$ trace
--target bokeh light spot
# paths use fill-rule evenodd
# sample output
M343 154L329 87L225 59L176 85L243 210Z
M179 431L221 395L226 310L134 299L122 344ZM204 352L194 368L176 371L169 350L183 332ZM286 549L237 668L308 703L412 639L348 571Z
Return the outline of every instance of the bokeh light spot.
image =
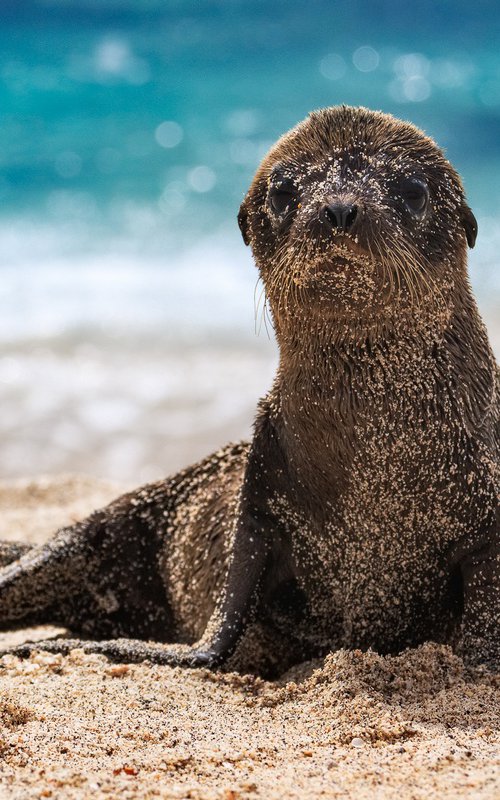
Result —
M193 190L200 193L204 193L209 191L216 185L216 173L209 167L204 165L200 165L191 170L188 175L188 183Z
M341 78L346 74L347 66L343 57L335 53L331 53L322 58L319 64L319 71L324 77L330 80L337 80Z
M420 102L425 100L431 95L431 86L429 82L426 78L419 76L414 76L403 82L403 91L407 99L412 102Z
M352 58L354 66L361 72L370 72L375 70L379 66L380 60L378 52L373 48L369 46L363 46L355 50Z
M430 71L430 62L425 56L419 53L411 53L409 54L405 54L395 59L393 66L396 73L401 79L406 79L414 77L424 77L428 75Z
M98 44L95 54L95 60L96 66L99 71L114 74L120 74L125 70L131 56L130 47L126 41L117 39L105 39Z
M432 61L431 66L431 79L433 84L445 89L452 89L459 88L469 81L474 72L474 68L470 63L464 62L460 62L447 59L437 59Z
M239 109L229 114L225 119L225 126L229 133L236 137L247 137L252 135L258 130L259 124L259 115L254 109Z
M396 74L396 79L389 84L389 94L398 102L421 102L429 98L432 92L432 86L429 79L431 72L431 62L423 55L419 53L411 53L402 55L395 59L393 66L394 71Z
M167 214L180 211L186 206L186 196L185 194L186 188L184 183L180 181L172 181L166 186L159 199L158 204L160 210Z
M155 130L155 138L158 144L162 147L168 149L176 147L182 140L184 135L182 127L175 121L168 120L161 123Z

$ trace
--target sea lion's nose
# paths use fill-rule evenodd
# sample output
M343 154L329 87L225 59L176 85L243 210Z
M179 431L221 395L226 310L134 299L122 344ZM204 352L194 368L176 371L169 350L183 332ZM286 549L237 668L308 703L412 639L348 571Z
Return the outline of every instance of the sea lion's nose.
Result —
M357 205L346 205L337 203L326 205L323 209L323 215L324 221L334 229L344 232L350 231L356 219L358 210Z

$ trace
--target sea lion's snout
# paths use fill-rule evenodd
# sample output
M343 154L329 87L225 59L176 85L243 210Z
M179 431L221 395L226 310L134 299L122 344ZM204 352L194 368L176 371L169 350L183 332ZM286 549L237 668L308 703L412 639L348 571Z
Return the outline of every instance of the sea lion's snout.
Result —
M352 204L332 203L324 206L320 213L320 216L323 223L330 227L332 231L345 233L351 231L355 226L358 216L358 206Z

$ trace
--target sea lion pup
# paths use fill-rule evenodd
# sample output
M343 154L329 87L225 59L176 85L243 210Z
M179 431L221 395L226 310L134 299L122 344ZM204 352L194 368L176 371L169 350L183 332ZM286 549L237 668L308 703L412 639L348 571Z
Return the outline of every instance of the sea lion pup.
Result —
M498 491L499 433L499 384L494 359L466 277L466 247L474 245L477 229L459 178L433 141L412 125L362 108L336 107L315 112L277 142L261 164L240 209L239 222L245 242L251 246L266 289L280 351L280 365L271 391L259 404L252 443L229 446L178 475L128 494L84 521L60 531L50 543L21 554L4 546L4 563L16 557L0 574L0 618L4 628L43 622L61 623L84 638L55 640L13 649L21 655L40 648L63 653L76 646L118 660L214 667L221 664L273 675L295 662L341 647L372 648L386 654L430 639L452 643L468 662L500 668L500 595Z

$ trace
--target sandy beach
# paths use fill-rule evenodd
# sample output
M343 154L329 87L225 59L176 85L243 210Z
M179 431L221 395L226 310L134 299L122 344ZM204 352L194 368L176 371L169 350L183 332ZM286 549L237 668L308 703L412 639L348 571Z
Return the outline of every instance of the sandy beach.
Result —
M0 661L0 797L13 798L190 798L232 800L243 798L429 798L478 798L492 800L500 795L500 678L482 670L467 670L450 649L430 643L390 658L371 653L339 651L320 661L299 665L274 683L248 676L144 665L112 665L102 656L89 656L75 650L68 658L40 653L25 662L8 655ZM81 517L116 496L121 487L87 478L67 476L0 485L2 537L42 541L57 527ZM1 634L1 644L57 633L55 628Z
M426 564L461 559L456 537L467 531L476 544L491 494L481 481L492 468L483 450L493 403L482 335L473 348L468 333L474 315L464 283L463 256L466 235L470 283L498 360L500 356L500 92L500 3L302 2L294 3L128 0L14 0L1 3L0 249L0 539L38 544L129 490L176 473L225 445L252 437L257 410L290 358L297 370L265 404L273 411L294 405L294 413L283 417L284 454L269 424L269 460L264 454L257 489L277 483L265 512L288 516L278 535L288 554L270 565L287 591L277 593L286 613L301 601L287 570L298 552L313 613L303 623L311 640L328 628L342 596L346 636L360 619L366 636L345 641L379 641L371 629L381 607L391 610L393 640L407 641L404 611L423 626L433 612L436 575ZM296 666L276 680L224 671L189 670L149 664L117 664L77 649L64 656L35 650L27 660L0 654L0 800L185 800L500 800L500 674L468 667L448 647L428 642L394 656L344 649ZM391 132L350 125L346 116L301 143L287 138L275 163L258 167L274 142L313 110L335 106L373 108L410 122L435 141L462 179L465 196L438 155L398 126ZM344 525L344 565L357 564L332 592L333 551L307 519L324 503ZM228 507L196 477L196 501L178 513L183 533L188 522L196 531L198 510L222 529ZM1 631L0 650L68 633L53 626ZM210 546L202 554L178 535L196 581L213 574ZM485 598L482 546L469 580L473 609ZM281 492L282 457L305 466ZM362 369L345 359L340 343L351 330ZM118 600L100 584L92 599L108 610ZM407 333L413 307L418 331L415 351ZM177 595L188 607L192 592L174 580ZM439 535L439 560L425 531ZM297 527L311 527L310 535L291 539ZM474 621L490 626L489 606ZM433 332L448 325L442 348ZM467 476L468 498L455 490ZM376 330L389 337L372 348ZM412 521L406 540L400 519ZM287 500L308 491L304 504ZM455 568L449 586L459 588ZM421 594L408 592L417 579Z

